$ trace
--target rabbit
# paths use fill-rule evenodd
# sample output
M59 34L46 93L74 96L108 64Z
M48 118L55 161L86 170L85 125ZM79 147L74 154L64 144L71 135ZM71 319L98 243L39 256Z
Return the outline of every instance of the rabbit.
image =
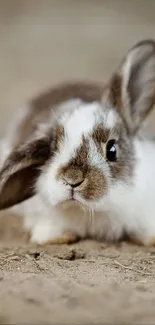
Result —
M57 244L72 243L80 239L89 238L114 242L120 240L126 235L134 242L144 245L155 245L155 136L149 132L146 120L154 107L155 99L155 40L143 40L130 48L116 71L105 85L91 82L64 83L52 88L33 99L18 113L1 142L0 199L0 210L12 209L24 216L24 226L31 234L31 241L40 245L50 243Z

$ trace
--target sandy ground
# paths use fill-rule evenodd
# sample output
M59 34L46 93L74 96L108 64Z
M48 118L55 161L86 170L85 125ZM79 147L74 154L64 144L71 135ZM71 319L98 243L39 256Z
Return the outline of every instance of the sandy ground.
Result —
M27 242L27 236L22 231L21 219L9 215L1 218L0 231L1 238L0 255L0 324L7 324L104 324L154 324L155 314L154 303L155 305L155 285L154 281L155 267L155 249L139 247L123 242L116 245L109 245L92 241L85 241L69 246L61 246L53 245L42 247L30 246Z
M71 246L57 246L35 247L28 244L26 235L22 231L22 220L14 216L2 213L0 219L0 324L7 324L127 324L155 324L155 249L139 247L126 243L112 246L91 241L81 242ZM87 79L105 81L118 64L119 60L128 48L135 42L143 38L150 38L155 36L155 0L106 0L58 0L52 1L26 0L0 0L0 135L4 132L6 124L16 107L21 106L28 98L50 85L66 79ZM150 122L154 128L155 122L154 115Z

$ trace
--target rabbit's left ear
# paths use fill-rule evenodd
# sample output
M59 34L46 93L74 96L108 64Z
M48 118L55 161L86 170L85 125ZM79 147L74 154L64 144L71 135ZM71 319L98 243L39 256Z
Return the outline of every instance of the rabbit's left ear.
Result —
M118 70L113 76L111 80L110 85L107 89L108 91L107 93L108 99L119 111L122 115L130 131L135 132L141 125L143 121L151 111L155 103L155 41L151 40L146 40L136 44L133 48L130 49L121 65Z
M40 168L46 161L50 155L50 144L46 137L38 140L34 140L21 146L17 149L13 150L5 162L0 173L0 210L3 209L8 208L29 198L35 194L35 190L34 188L36 179L40 172Z

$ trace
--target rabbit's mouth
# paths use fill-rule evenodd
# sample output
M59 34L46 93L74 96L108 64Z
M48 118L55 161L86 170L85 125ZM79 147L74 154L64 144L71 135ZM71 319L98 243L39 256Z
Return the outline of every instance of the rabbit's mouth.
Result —
M79 207L83 208L84 206L84 204L80 202L80 201L73 197L74 198L70 198L66 200L59 203L58 206L63 209L67 209L71 207Z

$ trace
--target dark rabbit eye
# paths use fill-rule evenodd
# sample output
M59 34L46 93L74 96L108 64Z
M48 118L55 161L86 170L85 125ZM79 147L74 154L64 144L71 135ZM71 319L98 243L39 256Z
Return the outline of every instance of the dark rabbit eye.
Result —
M113 140L109 140L107 144L106 151L106 158L111 162L115 162L117 158L116 151L116 149L115 140L111 139Z

